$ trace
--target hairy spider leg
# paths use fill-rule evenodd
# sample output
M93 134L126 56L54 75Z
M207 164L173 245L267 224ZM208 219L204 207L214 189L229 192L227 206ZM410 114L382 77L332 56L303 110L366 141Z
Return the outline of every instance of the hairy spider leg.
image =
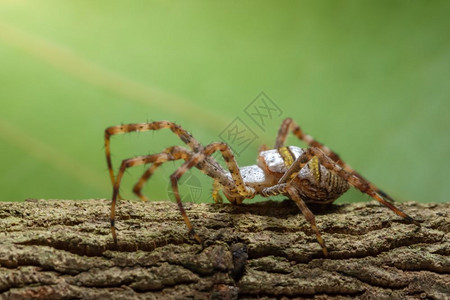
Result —
M379 195L387 199L392 202L396 201L386 193L381 190L372 183L366 179L348 164L342 160L338 154L316 140L311 136L303 132L296 122L290 118L286 118L282 123L278 132L275 144L275 149L282 148L285 144L285 142L288 134L291 132L299 139L303 141L310 147L315 147L320 149L330 158L336 163L343 168L348 172L358 177L370 185L371 189L373 189Z
M188 216L187 215L182 203L178 188L178 181L185 172L191 168L197 165L200 161L204 160L205 156L203 153L196 153L170 176L173 192L178 205L180 211L189 230L189 234L195 238L201 245L203 245L202 241L198 235L195 231L192 225Z
M246 186L243 180L238 165L230 148L227 144L220 142L207 145L204 149L203 152L195 153L179 168L170 176L173 192L182 215L191 235L202 245L202 242L200 238L196 233L186 213L182 203L178 188L178 181L184 173L193 167L197 167L206 174L214 178L216 184L220 184L224 183L226 188L232 193L237 193L239 197L234 198L238 204L242 203L242 200L246 198L252 198L256 195L256 191L252 187ZM211 172L211 168L215 169L215 159L212 166L210 161L200 167L199 164L204 163L215 151L220 151L232 177L232 182L223 174L215 172ZM234 183L233 188L230 188L230 183ZM119 182L119 174L117 180Z
M261 191L261 195L265 197L275 195L288 193L292 200L294 200L304 216L309 221L319 243L325 256L327 256L327 250L325 244L315 223L315 217L307 207L305 203L301 198L297 190L290 184L306 164L309 164L313 173L315 169L319 170L320 164L329 170L335 173L354 187L367 194L390 209L396 214L409 222L414 224L420 227L420 223L415 220L399 209L392 204L383 199L364 179L346 170L336 162L329 158L320 148L312 147L305 150L305 152L299 157L294 162L280 179L276 185L266 188Z
M244 199L248 198L252 198L256 195L256 191L251 187L247 186L244 182L241 173L234 156L230 148L226 143L220 142L215 142L217 143L212 143L206 146L204 150L205 155L210 156L216 151L220 151L223 158L229 170L236 187L232 190L228 190L233 194L238 194L235 200L237 204L241 204Z
M216 203L221 203L222 199L219 193L220 189L224 186L220 183L224 176L221 172L208 172L215 167L219 167L219 165L211 155L209 155L204 159L210 168L196 165L200 170L214 179L213 185L212 196ZM237 169L239 173L232 177L231 191L233 190L235 184L237 187L244 186L242 178L233 155L229 147L221 145L214 145L219 143L215 143L209 146L209 151L214 152L221 150L227 159L223 160L228 160L227 165L230 169L230 174L235 174ZM145 172L134 186L133 191L141 200L148 201L148 198L140 192L145 184L160 165L166 161L162 161L160 162L154 162ZM185 159L188 157L193 155L193 153L179 146L173 146L175 147L170 147L162 152L175 153L175 155L184 155L184 157L177 157L169 160ZM241 190L242 196L249 197L255 196L254 195L253 189L247 187L247 190L250 190L250 196L245 192ZM227 181L226 187L230 190L230 185ZM219 173L222 176L218 176ZM239 194L239 187L238 191Z
M180 146L173 146L165 149L162 153L166 153L170 155L168 159L164 159L163 160L164 156L156 161L147 169L134 186L133 191L140 199L144 201L148 201L148 198L142 194L142 189L145 184L150 178L159 166L168 161L183 159L185 160L192 156L192 152Z
M220 166L211 156L207 156L202 152L195 153L179 146L167 147L163 152L157 154L140 156L123 160L115 181L114 186L111 208L111 228L114 241L117 245L117 236L115 230L115 209L119 191L120 185L123 175L127 168L150 163L154 163L142 176L138 183L138 187L142 187L151 176L156 169L164 162L182 159L186 162L172 174L170 178L174 195L183 218L189 230L189 233L201 244L202 242L200 238L195 232L191 223L182 204L178 189L178 181L183 174L192 167L196 167L206 174L211 177L220 185L232 191L239 185L233 178L229 179ZM227 145L225 147L218 145L222 143L216 143L208 146L208 153L212 153L221 149L225 154L224 160L228 160L227 165L231 170L239 170L232 154ZM247 187L244 191L255 191ZM243 185L242 177L239 172L241 183ZM255 195L246 194L250 197Z
M107 164L112 184L114 185L115 181L115 177L112 164L110 146L110 139L112 135L121 134L132 132L141 132L145 131L158 130L166 128L170 128L173 133L174 133L186 144L194 151L196 152L201 149L202 149L202 145L188 132L175 123L168 121L154 121L156 122L139 123L119 125L110 127L105 130L105 149Z
M219 193L221 186L218 180L214 180L213 185L212 193L212 197L215 203L221 203L223 202L222 198Z
M324 256L327 257L328 253L325 243L317 227L315 220L315 216L307 206L295 187L291 185L291 183L305 165L310 163L310 168L314 173L319 172L319 165L318 158L314 155L309 161L305 152L293 162L290 161L294 156L289 157L283 146L279 151L282 156L285 163L290 165L287 171L280 179L276 185L266 188L261 191L261 195L265 197L288 193L290 197L297 205L307 221L309 222L312 229L316 236L316 238L322 249Z
M212 166L210 161L200 167L199 164L204 163L215 151L220 151L230 171L232 179L233 179L235 188L241 197L250 198L255 196L256 193L254 189L246 186L241 176L239 168L231 151L231 150L227 144L218 142L208 145L204 148L203 152L195 153L180 167L170 176L173 192L179 208L191 235L202 245L202 242L200 238L196 233L187 215L182 203L178 188L178 181L184 173L193 167L198 167L201 171L215 179L219 183L221 179L229 189L229 181L223 174L212 172L211 171L210 167L215 168L215 159Z
M297 189L294 187L288 184L286 187L286 191L289 193L290 197L296 204L299 208L307 221L310 223L311 227L314 232L316 236L316 238L322 249L322 251L325 257L329 256L328 255L328 252L324 241L317 227L315 220L315 216L307 206L303 200L300 196Z
M163 164L163 162L154 162L144 173L140 178L136 184L134 185L133 190L134 194L138 196L141 200L145 202L149 201L148 197L143 194L142 193L142 189L144 185L150 178L159 166Z
M117 199L119 194L120 185L124 172L125 174L126 169L132 167L150 163L161 163L165 161L174 160L174 156L177 156L176 151L171 152L173 153L168 153L164 152L156 154L149 155L139 156L132 158L123 160L113 186L113 193L111 205L111 212L110 216L111 228L113 239L115 244L117 244L117 237L115 227L115 211ZM180 208L181 213L187 225L190 230L193 229L191 225L184 209L181 204L178 204ZM188 160L192 157L185 157L183 153L179 155L180 159ZM196 239L200 240L197 235Z
M334 172L351 185L359 190L363 193L367 194L374 199L390 209L396 214L404 219L410 223L412 223L420 227L420 223L396 207L391 203L386 201L370 183L363 178L354 174L354 173L348 171L330 158L320 149L315 147L309 147L304 153L306 157L301 156L297 159L310 161L314 156L319 159L321 165L322 165L329 170Z

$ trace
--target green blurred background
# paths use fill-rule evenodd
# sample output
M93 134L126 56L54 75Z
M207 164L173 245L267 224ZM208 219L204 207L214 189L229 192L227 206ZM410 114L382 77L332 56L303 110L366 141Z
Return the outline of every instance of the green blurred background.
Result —
M109 198L112 192L104 158L103 133L106 126L166 119L179 123L203 143L220 140L220 135L238 116L258 137L237 158L241 165L253 164L260 144L272 145L281 120L290 115L304 130L339 153L348 163L399 201L444 202L449 201L450 187L448 182L450 143L449 135L450 89L450 1L146 1L80 1L2 0L0 5L0 188L2 201L21 201L27 198ZM159 132L114 136L112 143L115 167L124 157L157 152L170 145L182 144L169 130ZM244 110L263 91L282 112L270 116L262 128L256 125ZM145 188L145 193L153 200L167 199L168 176L179 166L179 162L164 165ZM125 198L136 198L130 191L144 167L129 170L124 179L122 193ZM191 175L199 179L201 194L197 201L210 201L211 180L195 169ZM340 201L364 201L368 198L354 191L346 194ZM291 137L288 144L302 145Z

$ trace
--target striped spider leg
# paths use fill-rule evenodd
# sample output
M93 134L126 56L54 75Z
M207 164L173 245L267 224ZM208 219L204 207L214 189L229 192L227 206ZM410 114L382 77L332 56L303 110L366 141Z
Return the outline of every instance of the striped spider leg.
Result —
M240 169L230 148L226 143L216 142L208 145L204 148L199 158L194 157L193 152L190 153L191 159L186 161L186 164L180 167L171 177L172 186L177 203L181 204L181 198L178 191L178 187L174 183L188 170L193 167L196 167L204 173L214 179L213 186L213 192L212 196L217 204L221 199L218 193L221 188L226 194L228 200L235 204L241 204L244 199L253 198L256 194L256 190L244 183ZM218 151L220 151L230 173L224 171L211 155ZM154 164L143 175L137 185L139 185L139 192L142 187L149 179L152 173L150 170L154 170ZM177 147L183 149L185 148L179 147ZM172 178L176 178L176 181Z
M240 204L242 203L244 199L249 199L253 198L256 194L255 189L249 186L245 183L241 173L241 171L230 148L226 143L220 142L215 142L217 143L212 143L206 146L204 150L205 155L209 157L215 152L220 151L230 173L230 176L235 186L236 187L223 189L223 192L226 193L227 198L233 203Z
M372 183L366 179L360 174L356 171L348 164L342 160L338 154L316 140L311 136L303 132L301 128L290 118L286 118L283 122L279 129L275 144L276 149L283 147L285 143L288 134L291 132L299 139L306 143L310 147L315 147L319 149L327 156L348 172L358 177L365 182L370 185L371 189L375 191L378 195L387 200L391 202L395 202L395 200L386 193L381 190Z
M120 186L123 175L128 168L151 163L152 164L145 172L135 186L134 191L146 199L146 198L141 192L142 186L149 180L153 173L159 166L168 161L183 160L186 162L176 170L170 177L172 187L177 204L183 218L188 228L190 234L197 242L202 243L201 239L196 233L184 208L179 193L178 186L178 182L181 177L186 171L195 166L203 172L207 174L214 174L215 178L219 181L222 186L226 186L230 188L234 188L234 183L227 178L224 171L220 172L219 165L209 160L205 160L205 155L201 152L194 152L179 146L172 146L157 154L139 156L123 160L114 183L110 219L112 236L115 244L117 244L117 236L115 228L115 214L117 199L118 199Z
M358 189L363 193L368 194L372 198L384 205L390 209L396 214L404 219L409 223L415 224L416 226L421 227L420 223L396 207L391 203L386 201L379 193L372 184L360 176L352 172L347 170L341 166L329 157L320 149L315 147L307 148L306 154L307 160L315 159L313 157L317 157L321 165L328 169L332 171L346 181L352 186Z
M265 188L261 193L262 196L266 197L278 195L282 194L285 195L289 195L290 199L292 199L300 210L307 221L309 222L312 229L316 236L316 238L322 249L324 256L327 257L328 253L325 243L318 229L315 221L315 217L302 198L295 186L291 184L291 182L285 178L282 183L281 181L277 184L271 187ZM305 166L305 163L301 164L296 161L296 165L300 165L299 170ZM291 166L295 169L297 169L294 164Z
M196 165L201 171L214 179L213 184L212 197L216 203L220 203L222 200L218 192L223 188L221 181L225 181L225 186L228 186L227 195L231 198L235 199L235 201L231 200L233 203L237 201L239 205L245 198L253 198L256 194L255 190L245 184L234 156L230 148L227 144L220 142L216 142L206 146L203 151L205 158L204 158L206 166ZM155 162L141 177L134 187L133 191L137 195L144 201L148 200L146 196L141 193L142 188L154 172L162 163L157 163ZM226 173L212 156L216 151L220 151L229 170L231 179L235 184L230 186L230 182L223 179Z
M110 143L110 139L112 135L129 133L132 132L141 132L154 130L158 130L168 128L174 133L186 144L194 151L197 151L202 148L201 144L197 140L193 138L191 134L176 124L172 122L166 121L154 121L156 122L127 124L108 127L105 131L105 149L107 164L112 184L114 185L115 179L112 163L111 156Z
M178 206L191 235L203 246L202 239L196 234L184 209L182 203L178 188L178 181L185 172L194 167L199 168L202 172L211 177L219 184L223 185L225 187L224 192L227 191L227 197L232 203L241 204L244 199L248 198L252 198L256 195L256 191L253 188L246 185L243 179L239 168L232 152L228 145L222 142L218 142L207 145L202 152L194 153L189 160L188 160L170 176L172 187ZM217 170L215 165L210 163L205 159L209 158L212 159L211 155L216 151L220 151L230 172L231 181L225 172L221 173Z
M212 197L214 201L216 204L223 203L223 200L219 193L220 189L221 191L221 186L217 179L213 181L212 193Z
M112 198L110 219L112 236L115 244L117 244L117 237L115 227L115 216L116 204L119 193L120 185L123 175L127 168L152 163L154 164L148 169L153 171L160 165L165 162L182 159L186 161L186 162L193 158L192 152L184 148L177 146L166 148L163 152L156 154L139 156L123 160L113 185L113 194ZM180 209L182 215L190 231L192 230L192 226L181 203L177 203ZM147 178L150 178L152 174L150 173ZM193 236L198 240L200 240L197 236ZM155 169L151 167L156 166ZM144 175L145 175L149 172L147 171Z
M277 184L266 188L260 194L267 197L268 196L282 194L288 194L300 209L305 218L310 224L312 229L316 235L317 241L321 245L324 256L328 256L325 243L315 223L315 217L306 205L307 200L302 199L305 189L299 191L298 184L293 183L302 169L307 165L310 171L319 183L323 175L329 176L330 182L334 182L335 187L332 189L340 189L346 191L348 184L367 194L389 208L395 213L409 222L421 227L419 223L390 203L385 201L365 180L351 172L347 171L335 161L326 155L321 149L314 147L310 147L305 150L290 166L289 168L280 179ZM321 165L331 172L323 173L320 169ZM322 203L329 203L335 200L325 201Z
M287 195L294 201L307 221L309 222L312 229L316 236L316 238L322 249L324 256L327 257L328 253L325 243L317 227L314 214L311 211L306 204L299 191L298 184L294 183L299 173L307 164L312 173L319 174L320 170L319 162L317 157L310 158L305 151L294 161L290 161L288 170L283 175L275 185L263 189L260 194L265 197L273 196L282 194ZM325 176L335 177L332 182L336 182L336 187L340 186L344 192L347 188L347 183L342 180L334 174L330 172L331 173L325 173ZM329 203L335 200L333 199L330 200L325 199L319 201L319 203ZM281 153L287 148L279 148L279 152ZM282 159L290 160L287 156Z
M143 200L147 199L141 192L142 187L150 178L156 169L165 162L183 159L186 162L174 172L170 177L172 187L179 209L191 235L201 244L202 242L199 236L196 234L183 206L178 188L178 181L185 172L193 167L196 167L214 179L216 185L221 188L225 188L228 192L227 197L237 202L241 203L243 199L254 197L255 193L254 189L245 185L234 157L228 145L221 143L214 143L207 146L205 149L198 147L199 151L195 152L191 151L179 146L169 147L159 154L145 155L123 160L117 175L114 180L110 219L113 238L115 244L117 244L117 236L115 228L115 212L116 204L119 194L120 183L127 168L151 163L152 164L141 177L133 190ZM210 155L216 151L220 151L230 171L230 177L222 168Z

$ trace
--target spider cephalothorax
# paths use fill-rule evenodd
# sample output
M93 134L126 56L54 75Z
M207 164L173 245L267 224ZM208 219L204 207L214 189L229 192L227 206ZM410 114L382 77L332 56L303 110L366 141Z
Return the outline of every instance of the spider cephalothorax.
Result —
M394 200L364 178L347 164L341 160L337 154L302 131L298 125L291 119L287 117L282 123L273 149L262 149L259 153L256 165L239 167L230 148L227 144L219 142L203 146L186 131L174 123L167 121L122 125L110 127L105 130L105 145L107 162L113 187L113 192L111 214L111 226L114 242L117 242L115 230L115 207L119 192L120 183L125 170L130 167L146 164L151 164L134 187L133 191L143 200L148 200L141 192L143 186L159 166L165 162L182 159L186 162L170 176L175 198L189 231L197 241L201 243L201 239L195 232L183 207L178 189L178 180L188 170L195 167L214 179L212 197L217 202L222 201L218 191L222 191L225 196L231 203L240 204L246 199L259 195L265 197L277 195L285 195L294 201L310 224L326 257L327 251L325 244L315 223L315 218L305 203L329 204L348 190L352 186L367 194L384 205L409 222L420 226L420 224L384 199ZM123 160L116 178L112 166L110 148L110 136L117 134L139 131L159 130L164 128L170 128L190 149L179 146L168 147L158 154L145 155ZM285 140L290 132L310 146L304 149L294 146L285 147ZM212 155L216 151L220 152L226 164L228 171L223 168Z

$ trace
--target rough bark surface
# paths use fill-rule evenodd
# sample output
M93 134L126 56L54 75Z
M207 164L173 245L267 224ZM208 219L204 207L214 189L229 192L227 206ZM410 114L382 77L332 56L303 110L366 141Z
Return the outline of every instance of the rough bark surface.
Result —
M373 202L330 206L326 208L313 207L317 223L327 244L329 256L326 260L308 224L291 201L275 202L271 201L237 206L226 204L186 204L186 209L197 231L204 241L204 249L189 238L186 227L175 204L171 202L146 202L120 201L117 212L118 243L117 248L112 242L109 224L110 201L99 199L83 201L59 200L31 200L21 203L0 202L0 299L40 298L45 299L233 299L311 298L322 299L362 298L367 299L450 299L450 204L428 204L406 203L398 205L406 212L423 223L421 228L406 223L387 209Z

